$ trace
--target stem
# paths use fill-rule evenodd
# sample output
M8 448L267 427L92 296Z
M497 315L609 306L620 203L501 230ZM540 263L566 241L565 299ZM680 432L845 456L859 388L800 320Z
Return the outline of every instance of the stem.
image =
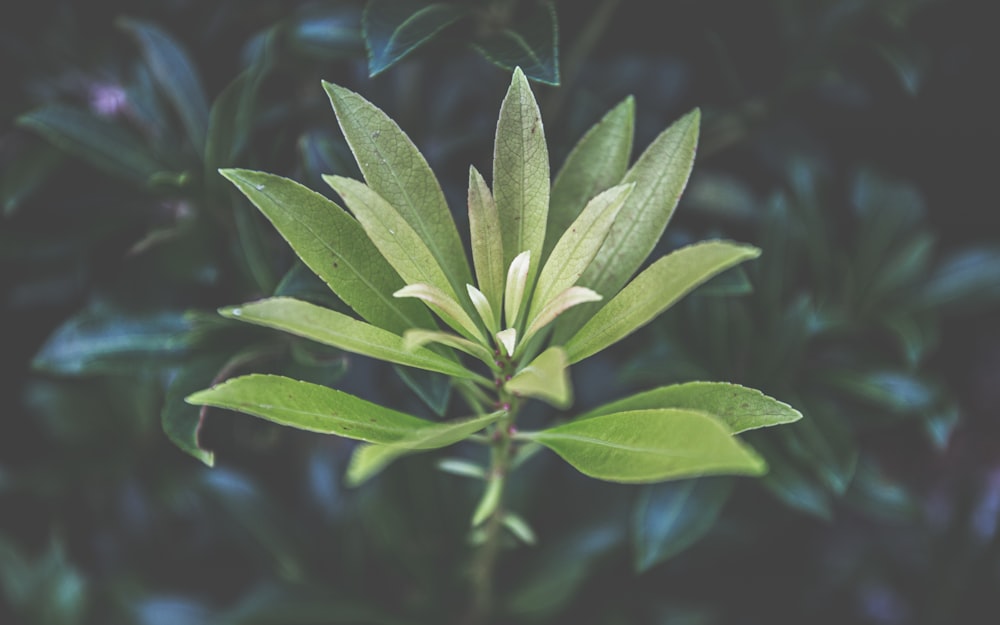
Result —
M494 575L503 533L504 499L508 474L511 468L512 453L511 434L517 407L513 406L508 415L499 421L491 441L491 463L489 479L497 481L499 491L497 504L485 522L485 538L478 551L472 564L471 573L473 588L473 598L471 607L467 617L464 621L465 625L481 625L487 623L493 610L494 594ZM501 397L509 401L515 398Z

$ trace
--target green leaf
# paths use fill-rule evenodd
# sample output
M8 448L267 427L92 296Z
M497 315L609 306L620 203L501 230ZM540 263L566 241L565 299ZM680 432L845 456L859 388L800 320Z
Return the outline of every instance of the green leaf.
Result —
M401 298L409 297L419 299L429 306L436 314L450 326L467 338L474 341L486 342L478 326L455 299L436 287L427 284L415 283L406 286L394 293L394 297Z
M724 478L700 478L643 486L633 511L632 522L632 542L635 568L637 572L642 572L678 554L694 544L710 530L732 491L732 480Z
M504 477L496 476L492 476L486 483L486 487L482 496L472 516L471 523L471 527L477 527L486 521L497 509L500 503L504 482Z
M428 423L410 434L390 444L374 444L361 446L354 450L347 472L347 482L354 487L372 477L397 458L414 452L436 449L452 445L467 438L503 416L506 412L499 411L489 414L443 423Z
M203 410L184 402L185 397L203 386L206 380L210 380L216 376L228 360L228 356L218 354L198 358L186 363L177 373L168 386L161 414L161 425L168 438L183 451L211 467L214 463L214 453L202 446L199 436L203 421Z
M449 377L441 374L404 367L394 366L394 370L400 379L441 419L445 416L451 396L452 382Z
M532 319L557 296L576 283L595 257L608 235L622 206L634 188L634 184L626 184L613 187L601 193L591 200L579 216L560 238L539 275L528 318Z
M635 111L634 99L629 96L611 110L580 139L568 156L556 176L552 185L543 259L547 257L561 236L577 218L588 202L600 192L613 186L621 180L627 169L633 142Z
M482 345L452 334L443 332L419 329L414 329L404 332L404 346L409 349L432 343L438 343L464 352L479 359L489 365L495 360L492 353Z
M1000 273L1000 246L985 246L960 251L953 254L938 265L924 284L919 299L920 304L929 309L942 308L950 312L973 311L983 310L1000 302L1000 285L997 277Z
M669 408L695 410L709 414L727 427L733 435L749 430L793 422L801 419L802 414L787 404L774 399L757 390L729 383L713 382L691 382L662 387L628 397L599 407L577 418L586 419L617 412L652 409L665 409Z
M500 318L498 313L491 305L484 294L475 287L471 285L467 285L467 293L474 307L487 329L489 333L494 334L499 331Z
M386 445L421 440L425 432L440 432L440 427L448 424L437 424L386 408L332 388L274 375L251 374L232 379L208 389L197 392L187 397L186 401L198 405L205 405L242 412L283 425L305 430Z
M561 314L570 308L584 303L598 301L602 299L600 295L584 287L574 286L568 288L554 298L533 317L524 335L522 343L526 345L529 339L553 321Z
M435 327L434 322L426 308L414 302L393 298L391 294L403 286L403 282L366 235L362 227L341 208L327 198L288 179L271 174L237 169L227 169L220 172L241 190L271 222L307 266L314 272L347 304L363 318L376 326L398 333L414 327Z
M736 474L761 475L767 470L763 459L732 435L726 427L707 414L696 411L677 409L658 409L619 412L583 420L575 420L540 432L522 433L521 436L545 445L587 476L610 481L634 483L649 482L713 474Z
M323 85L329 97L342 130L368 185L397 211L418 234L447 276L454 291L459 294L472 279L460 237L438 181L424 158L407 136L385 113L357 94L339 86L324 81Z
M500 221L493 196L479 172L474 167L470 167L468 199L468 214L469 218L473 259L478 287L485 296L495 314L494 325L499 325L504 288L504 274L507 266L504 260L504 249ZM484 319L489 327L490 322Z
M621 183L635 183L635 188L620 211L617 221L591 265L578 282L609 298L625 285L652 252L671 217L685 187L693 165L699 132L700 112L696 109L675 122L655 139L625 175ZM594 304L583 307L565 316L555 337L557 343L564 342L601 304Z
M560 347L551 347L517 372L511 379L507 381L505 386L508 391L524 396L537 398L560 408L568 407L572 401L572 391L569 379L566 354Z
M192 326L184 313L164 310L155 313L133 314L118 311L92 308L84 311L66 321L50 335L32 361L32 366L36 369L52 373L74 375L97 373L119 373L134 374L143 364L154 363L163 364L185 353L193 344Z
M29 128L37 132L59 148L76 156L97 168L111 175L124 177L141 186L147 185L155 175L167 169L138 137L119 125L71 107L57 104L44 107L20 116L17 121L18 125Z
M369 0L363 13L363 28L368 57L369 76L373 77L394 64L434 36L438 32L466 14L468 9L448 3L441 2L427 3L411 0Z
M423 348L408 349L403 338L386 330L331 310L295 299L282 297L266 299L220 310L222 315L250 323L281 330L351 352L402 365L414 367L466 379L475 379L477 375L455 362Z
M509 88L501 106L495 140L493 179L493 192L500 223L505 266L509 266L516 256L527 250L534 260L528 279L529 290L534 281L544 241L549 199L549 165L547 148L539 110L526 79L520 69L516 69Z
M180 118L192 143L200 155L204 154L209 115L208 101L194 65L184 50L170 35L151 23L133 19L119 18L116 23L121 28L133 36L141 48L143 55L163 93L172 103Z
M742 261L757 257L760 251L755 247L723 241L707 241L679 249L658 260L641 273L587 322L565 345L570 364L577 362L604 349L625 337L652 320L688 292L714 275Z
M324 180L342 197L349 210L355 215L369 237L381 253L408 285L422 283L435 287L457 302L456 293L425 241L390 204L371 188L357 180L339 176L323 176Z
M556 12L552 3L547 1L531 3L531 12L516 23L484 37L473 45L483 56L493 63L507 70L523 69L528 78L557 87L560 82L558 58L558 28Z

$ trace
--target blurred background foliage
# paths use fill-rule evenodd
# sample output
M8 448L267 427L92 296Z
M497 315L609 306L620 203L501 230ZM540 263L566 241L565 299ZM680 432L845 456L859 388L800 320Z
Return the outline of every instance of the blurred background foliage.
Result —
M489 169L496 112L514 64L534 77L555 167L587 127L629 93L637 98L637 150L687 109L700 105L705 116L696 170L661 251L712 235L753 242L765 250L758 262L714 280L616 350L582 363L573 371L580 409L644 388L694 379L731 380L759 388L802 409L802 422L750 437L772 466L764 480L715 478L628 488L589 480L539 454L523 467L511 506L534 524L539 545L508 550L501 561L498 622L571 622L607 624L994 623L1000 574L1000 229L996 228L995 157L998 101L991 85L999 50L983 2L930 0L708 1L526 0L284 2L163 0L37 1L0 7L0 56L5 84L0 104L0 266L4 411L0 433L0 623L274 624L459 622L466 600L467 520L479 491L471 481L437 471L435 455L410 457L359 490L341 484L350 444L216 411L206 416L180 401L186 393L239 372L276 371L341 388L433 419L448 411L448 386L272 332L230 324L213 309L278 292L341 307L258 215L214 173L221 166L256 168L289 176L325 193L320 173L358 174L319 83L323 78L360 91L398 121L432 162L463 231L467 164Z

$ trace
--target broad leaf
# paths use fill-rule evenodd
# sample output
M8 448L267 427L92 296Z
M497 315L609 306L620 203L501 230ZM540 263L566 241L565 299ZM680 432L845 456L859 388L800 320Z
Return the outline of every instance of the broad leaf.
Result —
M677 409L659 409L619 412L584 420L575 420L540 432L522 433L521 436L545 445L587 476L610 481L638 483L714 474L735 474L762 475L766 469L765 461L731 434L727 428L708 415L697 411Z
M714 275L738 263L759 256L758 248L724 241L708 241L679 249L656 261L639 275L589 320L584 326L565 346L571 364L579 361L604 349L625 337L652 320L685 294Z
M642 488L633 511L632 522L632 542L635 568L639 573L676 555L694 544L710 530L732 490L732 480L713 477L693 479L649 485Z
M539 110L523 72L516 68L507 93L502 103L496 132L493 169L493 192L500 223L504 255L504 265L509 266L516 256L526 251L530 252L533 263L528 280L529 290L536 273L544 241L549 199L549 165L547 148Z
M278 329L331 346L355 353L394 363L442 373L460 378L473 379L478 376L455 362L423 348L409 349L405 344L403 338L386 330L331 310L292 298L272 298L220 310L222 315L250 323Z
M395 459L413 452L441 448L460 442L503 416L505 412L500 411L467 419L435 424L430 424L391 444L375 444L359 446L353 453L347 473L347 482L352 485L358 485L376 474Z
M608 298L624 286L653 251L673 213L692 169L699 133L700 112L696 109L678 120L656 138L624 176L622 183L634 182L636 186L620 211L617 221L591 265L581 278L578 284L592 289ZM563 342L601 305L593 303L565 316L555 337L556 342Z
M53 144L109 174L124 177L142 186L148 185L155 175L167 169L138 137L124 128L109 121L68 106L55 104L44 107L20 116L17 121L18 125L33 129Z
M425 241L410 225L395 208L370 187L356 180L339 176L323 176L324 180L342 197L349 210L355 215L369 237L381 253L408 285L421 283L433 286L457 301L456 293Z
M609 111L599 122L589 129L572 150L557 174L552 185L544 252L546 258L562 235L576 219L589 201L600 192L613 186L621 180L627 170L633 142L635 111L634 99L630 96Z
M368 185L391 205L420 236L446 274L455 292L460 293L471 280L465 253L458 232L438 181L424 158L395 122L382 111L357 94L339 86L324 82L324 86L337 116L338 121Z
M552 347L542 353L530 363L521 369L504 385L508 391L524 396L537 398L547 402L557 407L564 408L570 405L572 401L572 391L568 375L566 354L561 348Z
M531 12L515 24L509 26L478 41L474 46L482 55L495 64L507 70L523 69L528 78L550 85L558 86L560 81L558 58L558 29L556 12L552 3L548 1L533 3Z
M635 187L631 184L614 186L593 198L579 216L560 238L539 275L528 318L532 319L559 294L576 284L603 244L624 202Z
M412 0L369 0L363 14L364 37L368 54L368 68L370 76L375 76L397 62L424 43L441 30L466 14L468 9L453 4L441 2L428 3Z
M209 111L208 102L194 65L187 54L171 36L153 24L133 19L121 18L117 21L118 26L133 36L141 48L143 55L162 91L164 96L170 100L177 112L192 143L201 156L204 150L208 125Z
M434 327L434 322L425 307L410 301L393 298L391 294L403 286L403 282L366 235L359 223L329 199L290 180L276 175L239 169L227 169L220 172L241 190L271 222L305 264L323 280L339 297L362 317L374 325L399 333L414 327Z
M801 419L802 414L787 404L774 399L757 390L729 383L713 382L691 382L662 387L628 397L599 407L577 418L585 419L612 413L637 410L674 408L700 411L709 414L724 424L733 435L749 430L793 422Z
M504 261L504 249L500 222L493 196L479 172L474 167L470 167L468 198L468 211L473 259L478 287L485 296L496 316L494 325L499 325L504 288L504 276L507 266Z
M207 405L246 413L283 425L314 432L336 435L372 443L389 444L411 440L428 428L432 430L440 425L383 407L335 389L280 376L253 374L232 379L208 389L196 392L185 400L196 405Z

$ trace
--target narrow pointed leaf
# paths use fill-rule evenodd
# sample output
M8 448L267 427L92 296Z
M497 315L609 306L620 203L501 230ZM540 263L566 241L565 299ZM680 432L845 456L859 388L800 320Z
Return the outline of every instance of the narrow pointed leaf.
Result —
M370 76L375 76L388 68L433 37L438 32L466 14L468 9L453 4L438 2L428 4L411 0L370 0L366 5L363 16L364 39L368 53L368 68Z
M153 24L135 19L120 18L117 22L118 26L130 34L137 41L148 64L165 97L170 100L177 112L192 143L201 155L205 147L209 116L208 101L194 65L186 52L171 36Z
M537 543L537 539L535 533L528 523L521 517L513 513L505 512L501 520L503 524L511 533L525 544L529 545L533 545Z
M408 367L394 366L394 371L404 384L418 396L433 412L439 418L445 417L452 394L452 379L448 376L434 372L416 369Z
M404 298L408 297L420 299L429 306L450 326L472 340L485 340L480 330L473 320L465 311L458 302L441 290L429 284L409 284L393 294L396 298Z
M455 292L427 244L394 207L370 187L356 180L339 176L323 176L324 180L342 197L349 210L355 215L369 237L382 254L407 284L423 283L436 287L453 299L457 299Z
M603 298L593 291L584 287L574 286L568 288L547 304L532 320L524 337L524 343L557 318L562 313L572 307L583 303L599 301Z
M382 111L356 93L325 81L323 85L330 99L345 137L368 185L397 211L419 235L449 279L453 290L459 292L471 279L465 254L458 232L439 183L424 158L400 127Z
M504 304L505 322L507 326L513 327L517 322L527 285L528 277L531 266L531 255L529 251L525 251L515 257L511 263L508 271L505 288Z
M267 173L236 169L226 169L219 172L235 184L271 222L305 264L325 282L337 296L373 325L398 333L414 327L434 327L434 322L426 308L415 302L393 298L391 294L405 284L367 236L360 224L338 205L321 195L289 179Z
M699 132L700 112L696 109L675 122L655 139L626 174L621 183L635 182L636 186L620 211L617 221L594 260L579 282L581 286L588 287L609 298L625 285L652 252L671 217L685 187L693 165ZM555 338L557 342L562 342L584 323L587 317L600 308L600 304L591 304L564 316Z
M485 295L495 313L500 314L504 287L504 273L507 265L504 261L504 250L500 222L493 196L479 172L474 168L470 168L468 199L468 214L469 218L473 259L478 287Z
M637 572L642 572L678 554L694 544L710 530L732 490L732 479L711 477L648 485L641 489L632 517L632 542L635 568Z
M35 131L57 147L76 156L106 173L116 176L121 176L140 186L146 186L153 176L167 169L137 135L114 123L69 106L54 104L27 113L17 118L17 124Z
M460 350L489 364L494 360L492 354L487 348L480 344L458 336L445 332L417 329L404 332L404 346L408 349L413 349L431 343L437 343Z
M662 387L628 397L599 407L577 418L585 419L615 412L671 408L697 410L711 415L729 428L733 435L749 430L793 422L801 419L802 414L787 404L772 398L755 389L734 384L718 382L691 382Z
M560 348L554 347L548 349L519 371L506 383L506 390L525 396L537 398L560 408L568 407L572 402L572 392L568 374L566 353Z
M523 72L518 68L514 73L511 84L501 106L495 141L493 180L493 191L501 228L505 266L509 266L516 256L525 251L529 251L536 264L531 270L528 285L533 283L545 236L550 186L548 154L539 110Z
M247 413L283 425L305 430L386 445L415 440L430 432L439 432L442 425L389 409L332 388L274 375L253 374L232 379L208 389L191 394L186 400L191 404L212 406ZM484 419L483 426L490 421Z
M571 364L579 361L602 350L627 336L652 320L684 295L714 275L742 261L757 257L760 251L755 247L723 241L707 241L679 249L654 262L590 319L565 346Z
M456 476L473 478L474 479L485 480L487 476L485 468L479 465L463 459L455 458L447 458L440 460L437 464L437 468L442 471Z
M586 208L560 238L540 273L530 309L529 318L533 317L558 295L577 283L603 244L624 202L634 188L634 183L616 186L601 193L588 203Z
M552 185L544 252L546 259L561 236L577 218L588 202L600 192L619 183L627 170L633 143L635 112L634 100L630 95L611 110L580 139L568 156L556 176Z
M471 285L467 285L467 292L475 308L488 331L495 334L499 329L499 309L494 309L484 294L475 287Z
M329 309L291 298L280 297L262 300L219 311L225 316L255 324L277 329L351 352L398 364L437 372L456 377L471 379L478 376L456 362L422 348L408 349L402 337L380 328Z
M523 69L528 78L550 85L558 86L560 82L558 56L558 28L556 10L551 2L545 1L531 4L531 12L517 22L472 44L488 60L507 70Z
M471 521L471 526L476 527L480 525L488 519L497 509L500 503L504 480L502 477L494 476L487 481L485 490L473 514Z
M372 477L397 458L414 452L442 448L459 442L497 420L506 413L499 411L462 420L441 423L428 423L417 430L390 444L378 444L364 445L357 448L352 456L347 473L347 480L350 485L357 485Z
M695 411L676 409L660 409L619 412L584 420L576 420L539 432L523 435L550 448L584 474L603 480L634 483L651 482L713 474L735 474L762 475L766 469L765 461L731 434L727 428L708 415Z

